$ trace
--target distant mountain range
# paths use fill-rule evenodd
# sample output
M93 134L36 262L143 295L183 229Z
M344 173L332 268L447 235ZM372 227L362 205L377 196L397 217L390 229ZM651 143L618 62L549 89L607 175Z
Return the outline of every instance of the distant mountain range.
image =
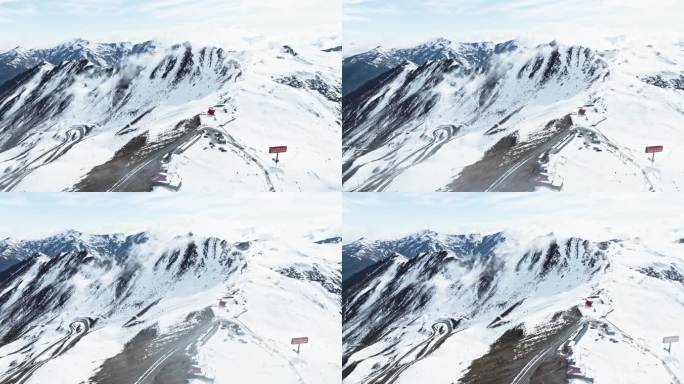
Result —
M358 239L343 245L342 261L343 265L343 280L368 267L392 256L399 256L411 258L424 254L444 251L464 255L486 255L496 245L503 240L503 234L498 234L483 236L478 234L462 235L445 235L429 230L425 230L395 240L378 240L370 241L364 238Z
M93 235L87 235L77 231L71 230L42 239L34 240L22 240L16 241L10 238L0 240L0 272L14 265L37 255L58 255L64 253L68 253L85 251L100 255L109 255L118 260L125 256L132 248L149 240L148 234L144 233L128 236L121 234Z
M129 42L109 43L95 43L82 39L75 39L51 48L39 49L26 49L18 47L0 54L0 85L6 81L27 70L43 62L57 65L66 61L75 61L86 60L95 65L102 68L114 68L122 66L127 57L154 52L157 48L156 42L150 41L134 44Z
M393 48L387 49L380 46L368 51L345 58L343 62L343 94L347 95L375 77L394 68L403 63L410 62L417 65L421 65L432 60L454 60L462 65L475 66L483 66L490 60L493 54L498 54L514 50L519 46L515 40L497 44L490 42L458 43L442 38L438 38L411 48Z

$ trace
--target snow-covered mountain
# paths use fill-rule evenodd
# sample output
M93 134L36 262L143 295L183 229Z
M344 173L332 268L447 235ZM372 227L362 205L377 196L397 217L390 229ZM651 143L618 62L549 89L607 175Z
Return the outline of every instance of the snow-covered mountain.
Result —
M498 239L488 252L469 251L467 247L418 254L411 258L396 254L373 265L345 280L343 290L343 375L345 383L418 383L430 376L430 383L497 383L586 382L587 378L599 382L639 383L644 381L664 383L677 382L684 376L683 353L676 349L670 354L663 348L662 337L684 333L680 320L684 314L684 260L681 256L683 248L674 236L667 242L636 238L609 239L597 241L551 233L537 236L508 233L499 233L479 237Z
M95 44L80 40L47 50L10 51L2 55L3 61L22 68L37 63L0 86L0 162L4 163L0 175L0 189L38 191L72 190L83 191L149 191L155 187L176 190L322 191L339 189L339 171L341 94L340 53L306 46L273 45L251 51L231 51L220 47L198 46L187 43L165 46L152 42L134 45L129 43ZM269 147L288 146L277 165L271 158Z
M107 235L88 235L72 230L42 239L34 240L23 240L15 241L9 237L0 241L0 272L37 254L54 255L62 253L86 251L94 254L111 256L118 260L128 254L131 248L148 240L147 234L143 233L133 236L125 236L121 234Z
M20 46L6 52L0 53L0 85L5 82L43 62L58 66L61 62L87 60L100 68L112 68L121 66L128 57L153 52L156 48L156 44L152 41L135 44L129 42L109 43L96 43L81 39L75 39L51 48L39 49L25 49Z
M594 190L677 191L684 182L684 174L678 166L684 158L684 150L673 144L684 141L684 132L679 128L684 122L684 92L681 88L684 71L684 51L680 45L645 46L623 42L608 51L558 43L530 45L512 41L500 44L484 43L459 46L470 49L446 58L442 47L432 43L413 49L429 59L417 63L407 59L365 82L355 91L345 95L343 113L343 189L350 191L531 191L540 189L580 191ZM665 144L665 152L657 155L653 164L644 147ZM375 50L346 59L367 63L372 60ZM390 60L387 66L397 64Z
M412 258L421 254L448 251L464 254L474 254L479 255L486 254L492 250L501 239L499 235L491 236L482 236L478 234L460 235L452 235L442 234L429 230L425 230L398 239L384 240L369 240L365 238L361 238L343 245L342 261L343 265L343 279L345 280L354 274L368 267L392 256L402 256L408 258Z
M442 38L438 38L414 47L404 48L394 48L386 49L380 46L368 51L348 57L343 60L343 92L345 96L354 91L370 80L394 68L403 63L408 62L418 65L434 60L454 60L465 66L485 66L493 55L511 51L517 49L517 42L511 41L498 44L490 42L458 43Z
M333 383L339 380L340 363L341 285L338 242L313 242L308 238L267 238L228 240L191 234L168 236L155 233L91 235L69 231L49 238L33 241L12 241L13 248L26 256L0 274L0 383L91 383L214 382ZM299 356L292 349L289 338L307 336L311 339Z

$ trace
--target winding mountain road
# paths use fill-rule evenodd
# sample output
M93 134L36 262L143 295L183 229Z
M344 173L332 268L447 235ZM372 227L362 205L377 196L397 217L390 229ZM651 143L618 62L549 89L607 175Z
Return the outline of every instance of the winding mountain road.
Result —
M203 135L207 134L215 145L219 144L213 134L219 133L227 138L225 144L232 147L236 153L241 154L244 159L258 167L264 176L264 181L268 190L274 193L275 189L269 172L265 166L229 133L225 126L236 120L233 118L217 127L213 127L208 125L202 125L197 129L183 136L162 150L157 151L142 162L135 166L131 169L108 189L108 192L138 191L140 184L149 184L151 189L151 179L161 171L161 165L163 157L169 153L184 152L200 140Z
M386 162L390 165L373 174L359 186L352 190L364 192L373 191L380 192L385 190L394 180L398 176L406 170L427 160L440 150L443 146L453 139L463 126L447 125L443 125L431 131L431 136L428 142L419 148L398 159L397 152L391 152L379 158L363 164L354 167L346 172L344 179L348 179L359 170L358 169L376 162Z
M615 144L604 134L596 127L600 122L595 124L591 128L575 125L568 130L555 135L544 144L536 148L517 162L511 166L488 187L484 192L498 192L519 191L528 190L535 185L534 178L538 173L539 159L547 155L552 152L556 153L568 144L576 137L581 135L590 136L595 136L600 143L608 147L608 151L614 154L625 164L635 167L643 176L644 182L651 191L655 190L652 182L648 174L629 153Z
M28 381L35 371L51 360L60 356L70 349L88 333L95 320L88 318L76 318L69 326L67 333L64 337L50 345L30 358L13 367L6 373L0 377L0 384L22 384Z
M147 369L140 375L136 379L132 384L154 384L159 383L157 375L164 370L170 370L177 369L173 364L165 365L166 362L175 358L180 359L185 358L188 349L196 348L198 344L203 344L217 332L220 324L216 321L204 323L194 329L188 334L176 340L165 348L160 351L155 351L155 357ZM178 372L179 377L188 373L186 372Z
M569 328L556 338L553 342L530 359L528 362L514 378L511 382L511 384L529 384L532 376L542 363L555 354L564 343L570 339L572 335L579 331L583 327L586 322L581 321Z
M404 371L431 354L437 349L452 335L461 330L455 330L454 326L459 324L461 320L456 320L455 322L451 319L440 319L431 326L433 332L431 336L413 347L408 351L398 358L391 364L366 382L368 384L391 384L395 382Z
M9 192L13 190L20 182L34 171L39 168L55 161L61 157L77 144L83 140L93 127L83 125L71 128L66 131L60 143L52 147L35 158L30 160L18 168L0 176L0 191ZM30 151L28 150L21 155L27 156ZM10 160L16 160L16 157Z
M127 172L106 191L109 192L124 192L139 191L137 185L144 184L152 188L152 178L161 171L161 165L163 157L170 153L173 153L181 147L189 143L194 139L197 140L204 132L201 128L187 133L162 149L155 152L140 163L136 165Z
M492 192L517 191L529 189L534 184L534 177L538 172L537 167L539 158L548 153L554 147L570 140L571 136L575 135L576 131L572 128L568 130L560 132L541 145L538 146L532 150L521 159L509 167L490 185L485 190L485 192Z

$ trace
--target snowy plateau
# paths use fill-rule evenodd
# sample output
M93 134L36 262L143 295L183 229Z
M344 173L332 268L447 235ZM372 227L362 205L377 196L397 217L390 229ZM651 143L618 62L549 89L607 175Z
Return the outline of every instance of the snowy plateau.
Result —
M282 238L267 234L252 238L225 239L194 234L170 235L155 233L89 235L70 230L47 238L36 240L3 239L0 243L0 378L0 383L119 383L124 384L173 383L335 383L340 381L341 327L341 293L340 238L324 230L317 230L305 235ZM292 337L310 337L299 355L290 343Z
M684 334L684 237L679 230L656 236L592 239L554 233L540 234L504 232L488 234L453 235L425 231L397 239L378 241L362 239L345 244L343 267L382 252L384 257L343 280L343 379L346 384L413 383L497 383L681 383L684 378L684 349L675 343L669 353L662 338Z
M0 54L0 191L225 191L332 191L340 189L341 81L341 52L336 43L327 39L301 46L265 43L248 50L194 45L188 42L168 46L154 41L139 43L96 43L78 39L47 49L26 49L19 47ZM287 145L287 151L275 162L268 148Z
M541 44L513 40L497 44L489 42L459 43L440 38L411 48L386 49L381 46L343 59L343 188L347 191L397 191L414 192L437 191L681 191L684 181L684 43L644 43L625 38L616 38L598 48L554 41ZM665 146L652 162L646 146Z

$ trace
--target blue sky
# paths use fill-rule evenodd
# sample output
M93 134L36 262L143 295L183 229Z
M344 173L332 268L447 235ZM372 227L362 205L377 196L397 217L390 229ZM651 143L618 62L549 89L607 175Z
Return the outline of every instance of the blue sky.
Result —
M341 221L341 196L331 193L225 194L191 194L107 193L20 193L16 194L0 194L0 238L37 238L70 229L74 229L85 233L112 233L117 232L130 233L147 230L180 233L191 231L208 235L227 236L236 233L269 233L282 234L295 233L300 234L319 229L330 229L338 234Z
M601 237L624 234L637 235L650 231L665 231L684 229L684 194L604 193L437 193L412 194L391 193L344 193L343 235L346 242L363 236L371 239L394 238L425 229L448 233L488 233L506 230L546 233L553 231L568 235L597 236Z
M78 37L96 41L145 40L150 38L171 40L175 42L188 40L215 43L229 41L237 36L265 36L269 38L314 38L334 34L339 36L341 23L341 5L339 1L317 0L268 0L262 1L242 0L72 0L0 0L0 49L8 49L16 46L39 47L49 46Z
M549 41L555 39L574 42L593 43L606 37L625 35L645 36L654 39L672 35L678 40L684 38L684 1L678 0L505 0L344 0L344 33L345 47L348 53L377 46L396 47L408 46L437 37L444 37L458 41L506 40L516 38Z

